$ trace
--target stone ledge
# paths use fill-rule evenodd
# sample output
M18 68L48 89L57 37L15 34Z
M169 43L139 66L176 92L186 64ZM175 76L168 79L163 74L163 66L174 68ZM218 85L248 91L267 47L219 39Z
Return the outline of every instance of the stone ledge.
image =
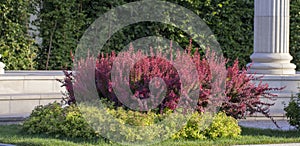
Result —
M39 105L44 105L56 101L60 102L63 95L60 93L66 91L64 87L63 89L60 82L56 81L56 79L63 79L65 74L61 71L6 71L6 73L0 76L0 115L14 115L22 113L26 113L29 114L35 107Z
M45 93L60 93L60 91L65 91L65 88L61 88L61 83L55 80L58 79L63 79L64 75L62 71L9 71L5 74L0 76L0 93L9 94L25 94L36 93L40 94Z
M25 94L0 94L0 101L4 101L19 100L39 100L56 99L61 99L62 96L64 96L60 93L27 93Z
M6 71L5 74L1 75L2 76L64 76L63 72L58 70L54 71L50 71L36 70L32 71L26 70L22 70L20 71Z

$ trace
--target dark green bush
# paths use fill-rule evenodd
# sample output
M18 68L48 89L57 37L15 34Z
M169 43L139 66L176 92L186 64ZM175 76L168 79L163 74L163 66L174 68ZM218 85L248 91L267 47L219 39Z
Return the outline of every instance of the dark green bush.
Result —
M300 0L291 0L290 3L290 53L293 57L294 59L291 61L297 65L297 70L299 70L300 68L300 34Z
M291 100L288 105L288 106L284 108L284 109L286 113L286 117L287 117L290 124L290 125L295 126L299 131L300 129L300 93L298 93L297 96L298 97L292 96Z
M78 42L84 32L88 27L96 18L110 9L135 0L122 0L114 1L100 0L96 1L90 0L69 0L65 1L55 0L23 0L19 1L7 0L1 4L0 14L1 18L0 52L3 56L3 62L7 65L6 69L42 69L61 69L66 67L71 68L72 62L70 52L74 52ZM185 7L199 15L208 25L212 30L221 46L225 57L230 59L230 66L237 57L242 67L251 62L250 56L253 51L253 29L254 7L254 0L213 0L215 1L207 0L196 1L186 0L167 0ZM114 35L104 48L103 52L109 52L112 50L118 51L128 43L138 38L153 35L163 36L171 39L177 42L184 47L188 44L188 37L180 30L168 25L157 23L145 22L126 27ZM299 12L300 4L300 0L291 0L290 17L291 21L290 28L290 53L295 58L291 61L299 68L300 64L299 44L300 22ZM39 36L44 40L37 50L34 44L34 40L27 34L29 13L33 13L37 15L38 19L34 22L40 32ZM34 8L30 11L28 8L30 4ZM42 10L37 8L42 6Z
M60 69L65 66L71 67L70 52L75 50L77 44L80 38L89 25L101 15L113 8L127 3L136 1L138 0L127 0L111 1L103 0L99 1L85 0L84 1L70 0L62 2L59 0L44 0L42 4L40 0L34 0L36 4L42 6L42 9L37 13L38 17L36 24L39 28L41 38L43 38L43 43L39 48L39 54L38 59L39 65L39 69ZM244 0L240 1L232 0L218 0L214 1L208 0L197 1L183 0L166 0L185 7L199 15L208 25L216 36L221 46L226 57L232 61L239 57L239 62L243 65L250 62L250 58L253 48L253 16L254 4L252 0ZM101 51L104 52L110 52L113 50L117 52L127 45L130 42L139 38L153 35L158 36L162 36L173 40L177 42L183 47L188 46L190 36L179 29L170 25L152 22L142 22L125 27L120 31L113 35ZM56 23L58 22L69 22L67 23ZM47 65L48 57L49 60Z
M37 18L33 23L37 28L39 32L38 37L42 38L43 42L39 45L38 52L38 57L36 58L38 69L58 69L60 70L67 67L71 67L72 60L71 59L71 52L74 52L78 42L83 32L82 28L88 21L82 11L81 1L75 0L67 0L63 1L57 0L32 0L33 11Z
M112 8L127 3L136 1L138 0L127 0L111 1L103 0L99 1L85 0L84 1L70 0L62 2L58 0L45 0L43 3L43 8L38 16L37 24L41 33L40 36L44 39L42 46L40 46L38 59L39 65L39 69L45 69L49 50L51 48L50 56L48 65L48 69L60 69L65 66L71 67L70 51L74 51L79 40L85 30L96 19L102 14L108 11ZM222 48L225 57L230 59L230 66L237 57L241 66L245 66L246 64L251 62L250 57L253 51L253 41L254 35L253 30L254 8L254 0L213 0L215 1L207 0L196 1L184 0L165 0L183 6L194 12L207 23L215 35ZM177 42L182 46L187 46L189 37L183 32L177 29L172 26L159 23L148 22L144 22L128 26L115 34L104 47L103 52L118 51L132 41L139 38L151 35L162 36L173 40ZM293 0L291 3L291 30L290 49L291 53L294 58L293 62L299 67L300 63L299 46L299 34L300 30L299 23L300 19L299 14L300 0ZM54 22L69 22L67 23L58 23L56 26ZM40 0L33 0L41 5Z
M78 108L74 105L72 105L64 108L63 109L59 103L50 103L50 104L43 106L37 106L32 112L29 118L24 122L23 126L23 130L31 134L43 134L52 135L56 137L61 137L65 136L70 137L75 137L92 138L96 136L96 134L92 128L87 124L85 120L82 116Z

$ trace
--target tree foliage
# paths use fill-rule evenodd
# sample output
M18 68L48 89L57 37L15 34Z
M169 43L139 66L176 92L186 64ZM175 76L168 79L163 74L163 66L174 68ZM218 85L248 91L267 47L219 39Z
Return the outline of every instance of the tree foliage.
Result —
M38 62L38 69L61 69L66 67L70 68L72 63L70 53L75 51L76 46L84 32L98 17L113 8L130 2L134 2L138 0L116 0L112 1L102 0L67 0L63 2L59 0L33 0L34 8L38 18L35 23L41 33L39 36L43 39L43 43L39 47L37 62ZM254 37L253 30L254 8L254 0L200 0L195 1L189 0L165 0L182 6L194 12L207 23L219 42L225 57L229 59L229 65L232 65L235 59L238 58L240 66L244 66L251 62L250 57L253 51L253 41ZM154 22L142 22L125 27L121 30L114 34L106 44L101 51L107 53L113 50L117 52L130 42L139 38L152 35L165 37L173 40L179 43L183 48L188 45L190 36L179 29L170 25ZM293 63L300 67L299 42L299 34L300 30L299 23L300 19L299 14L300 0L293 0L291 3L291 25L290 50L291 54L294 58ZM200 47L196 45L195 47Z
M114 7L130 2L135 2L132 0L106 1L76 0L70 0L62 2L58 0L44 0L38 15L37 25L41 32L40 37L43 37L43 43L39 49L39 56L38 60L40 69L60 69L66 65L70 67L71 62L70 51L74 51L81 35L88 26L102 14ZM250 61L249 57L252 51L253 31L252 33L253 17L253 1L249 1L219 0L215 1L205 0L201 1L179 0L169 0L169 1L185 7L191 10L200 16L208 25L216 36L222 47L226 58L230 58L230 60L235 60L238 56L240 64L244 65ZM113 35L104 47L103 52L119 51L130 42L139 38L152 35L165 37L173 40L179 43L183 48L188 45L190 36L187 36L186 33L170 25L154 22L142 22L125 27L120 31ZM50 58L47 67L48 53ZM37 0L41 4L41 0Z
M41 37L43 41L39 48L38 56L37 60L39 69L61 69L65 67L70 65L71 59L70 52L74 51L77 45L77 43L83 32L81 28L86 24L85 19L86 18L82 11L82 6L81 1L73 0L59 1L61 0L36 0L33 4L33 8L35 8L35 13L37 16L37 20L33 23L37 26L39 33L39 37Z
M300 0L292 0L290 3L291 7L290 5L290 54L295 58L291 61L297 65L297 70L299 70L300 66L300 41L299 43L300 37Z
M6 69L11 70L30 69L34 69L35 65L35 61L34 60L36 56L36 47L34 44L34 40L28 35L29 9L30 0L1 0L0 5L0 25L1 29L0 36L0 54L2 54L2 60L6 65Z

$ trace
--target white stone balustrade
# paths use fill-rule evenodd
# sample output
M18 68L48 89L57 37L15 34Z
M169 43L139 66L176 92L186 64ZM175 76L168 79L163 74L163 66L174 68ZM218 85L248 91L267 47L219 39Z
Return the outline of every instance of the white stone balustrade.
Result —
M5 64L4 63L0 61L0 74L4 74L5 71L4 70ZM2 57L0 53L0 59Z

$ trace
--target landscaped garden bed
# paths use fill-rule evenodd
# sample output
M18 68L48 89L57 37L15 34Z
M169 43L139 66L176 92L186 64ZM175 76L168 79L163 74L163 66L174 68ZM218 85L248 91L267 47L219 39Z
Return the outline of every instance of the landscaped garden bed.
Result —
M169 100L162 102L162 109L147 110L147 112L139 111L132 111L121 105L118 100L115 100L110 86L110 79L106 75L110 74L109 62L113 60L115 56L111 55L110 57L98 58L96 73L96 87L102 94L100 100L97 94L96 100L92 100L88 102L82 102L90 92L89 88L90 83L81 71L89 70L89 63L83 63L79 71L75 75L69 72L65 72L66 76L64 80L58 80L66 87L67 91L62 103L52 103L45 106L39 106L35 108L29 118L21 125L1 126L1 133L0 142L23 145L105 145L125 143L142 143L166 145L221 145L244 144L281 143L300 142L300 136L299 131L281 131L244 128L239 127L236 119L244 118L247 115L258 112L273 120L268 114L268 107L273 104L265 103L260 101L260 96L265 96L272 100L273 96L266 91L271 90L281 90L268 88L268 85L260 84L256 87L251 81L252 76L247 76L245 70L239 71L237 61L233 67L228 67L227 82L225 89L227 98L219 98L222 103L218 105L220 107L218 112L214 115L208 125L202 124L207 122L205 118L208 103L214 100L207 96L211 90L210 86L203 86L212 83L210 79L211 73L205 66L207 59L202 59L196 54L193 56L197 65L198 72L208 76L201 76L201 89L198 106L185 125L176 130L177 123L171 120L166 122L167 126L162 126L158 124L166 119L172 113L180 113L180 110L176 111L172 109L173 105L167 103L173 100L176 108L177 104L176 99L178 95L171 92L167 94ZM140 66L155 64L169 66L157 58L147 58L144 64L137 64L134 69L132 76L132 85L138 85L141 80L136 72ZM144 81L149 83L153 75L159 75L160 68L152 68L153 70L145 71L144 77ZM138 128L129 128L125 125L146 127L144 132L140 133ZM106 108L97 109L98 103L106 104ZM168 78L162 75L166 82L175 78ZM134 91L143 91L142 88L136 88L133 86ZM80 94L75 95L76 90L81 90ZM146 92L137 92L141 95L146 94ZM107 129L109 133L100 133ZM214 63L213 56L209 63ZM99 124L99 127L93 127L94 124ZM172 87L176 85L175 83L168 85ZM142 69L148 69L151 67L147 66ZM114 124L113 118L117 119ZM161 142L160 136L164 137ZM169 69L166 71L173 71Z
M40 3L40 0L15 2L10 0L0 6L3 17L3 34L0 38L0 52L3 56L7 69L17 70L22 69L71 69L75 71L64 71L66 78L59 80L66 89L61 103L54 102L44 106L37 106L26 120L20 124L0 125L0 143L23 145L107 145L133 144L172 145L228 145L251 144L300 143L300 93L297 100L293 100L284 109L290 124L298 130L286 131L246 128L238 125L238 119L244 119L250 115L257 114L263 115L279 127L270 112L270 107L275 105L276 96L272 91L281 91L284 87L271 86L262 82L256 84L251 81L261 81L259 77L249 73L249 68L245 68L246 63L251 62L249 57L254 47L254 56L260 52L257 48L271 48L252 45L253 39L253 17L259 18L256 12L254 16L252 7L254 1L240 2L229 0L222 2L195 2L171 0L178 4L183 4L196 13L212 28L222 47L222 52L213 52L214 45L206 45L207 40L197 46L193 41L203 38L202 34L197 33L196 37L160 23L144 23L140 26L136 25L129 26L113 36L108 35L107 45L103 46L97 54L90 53L91 46L82 45L91 41L87 39L80 39L88 26L100 15L108 9L132 1L123 0L116 3L107 3L108 7L89 1L78 3L74 1L62 3L58 0ZM124 52L120 50L126 44L143 36L153 36L163 36L172 39L169 46L165 48L150 46L150 51L136 50L131 43L129 50ZM43 41L39 44L34 42L34 38L27 35L29 27L24 13L28 16L32 13L38 18L30 23L37 26L38 35ZM270 40L285 44L288 40L288 27L278 27L277 22L275 29L280 32L279 39ZM298 43L294 39L297 35L296 25L290 25L294 33L291 38L291 53L296 54L295 61L299 61L295 47ZM184 51L176 50L172 41L178 42L182 46L189 45ZM40 91L43 87L51 85L36 86L23 82L24 88L31 87ZM298 1L291 4L293 17L297 6ZM274 61L284 67L280 60L285 62L283 56ZM294 65L290 64L290 70L284 73L294 73ZM273 12L286 12L273 6ZM289 48L279 48L280 52L288 52ZM252 56L252 61L259 64L259 59ZM129 16L133 18L135 13L140 11L131 11ZM270 58L257 55L264 60L275 60ZM255 36L260 36L255 26ZM255 38L256 44L260 44L258 40L263 40ZM217 54L223 53L227 59ZM263 71L269 68L262 68L257 71ZM109 22L109 31L113 28ZM255 1L255 6L262 6ZM16 108L9 106L9 111ZM271 73L280 72L275 69ZM269 33L262 30L262 34ZM276 0L277 4L283 3ZM274 66L271 64L263 67ZM268 51L273 54L276 52ZM294 21L299 19L290 19Z

